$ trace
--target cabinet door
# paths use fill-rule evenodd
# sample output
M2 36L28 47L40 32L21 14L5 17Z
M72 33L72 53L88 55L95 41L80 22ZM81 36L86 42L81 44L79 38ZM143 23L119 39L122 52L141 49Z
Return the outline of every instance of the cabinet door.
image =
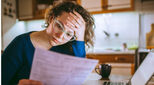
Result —
M134 9L134 0L104 0L105 4L103 6L104 9L103 12L104 13L119 12L124 11L133 11Z
M108 0L107 3L107 11L111 12L114 11L112 12L117 11L129 11L134 9L134 0Z
M119 9L127 8L131 8L131 1L129 0L108 0L108 10Z
M79 0L80 4L92 14L105 13L117 12L126 11L132 11L134 8L134 0Z
M92 13L99 12L101 12L103 10L102 7L102 0L80 0L79 3L81 5L86 9L88 9L86 10Z
M34 13L33 12L33 0L17 0L18 7L17 5L18 9L17 7L18 11L18 16L19 20L21 20L33 18Z

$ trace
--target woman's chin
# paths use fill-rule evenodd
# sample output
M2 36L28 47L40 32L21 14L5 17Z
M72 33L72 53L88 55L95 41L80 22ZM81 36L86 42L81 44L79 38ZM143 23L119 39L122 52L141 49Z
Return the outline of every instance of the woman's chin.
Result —
M52 46L57 46L58 44L59 43L53 42L52 41Z
M68 42L69 41L59 40L55 38L53 38L52 42L52 46L55 46L64 44Z
M68 42L60 42L62 43L58 42L60 43L52 42L52 46L56 46L61 45L66 43Z
M53 40L52 45L53 46L61 45L62 44L58 42L54 42Z

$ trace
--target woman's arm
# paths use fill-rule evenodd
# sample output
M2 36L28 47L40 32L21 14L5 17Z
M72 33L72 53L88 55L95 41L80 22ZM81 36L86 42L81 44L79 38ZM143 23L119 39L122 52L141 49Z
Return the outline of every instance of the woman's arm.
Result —
M83 41L71 41L73 42L69 42L65 44L57 46L53 46L50 50L52 51L61 53L70 55L84 58L86 55L85 46L85 42Z
M85 58L86 54L85 47L85 42L83 41L73 41L72 44L73 51L75 56L76 56L80 57Z
M21 40L21 37L19 36L15 38L8 46L4 51L2 55L2 85L11 85L9 84L14 85L10 83L15 81L12 80L14 79L13 78L15 75L18 69L22 64L23 60L22 62L22 50L24 45L23 44Z
M42 82L34 80L24 79L23 79L19 81L18 85L43 85Z

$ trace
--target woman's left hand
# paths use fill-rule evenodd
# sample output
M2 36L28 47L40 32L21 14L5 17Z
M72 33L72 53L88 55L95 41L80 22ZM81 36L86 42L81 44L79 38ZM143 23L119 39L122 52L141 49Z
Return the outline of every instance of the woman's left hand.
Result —
M67 18L69 19L70 22L67 25L68 25L68 27L72 28L72 30L74 30L75 33L75 35L77 39L76 40L78 40L78 41L84 41L85 27L86 25L85 25L85 22L84 20L80 14L74 11L73 13L69 13L70 14L70 17ZM75 13L73 14L73 13Z
M18 84L19 85L43 85L43 83L39 81L27 79L21 79Z

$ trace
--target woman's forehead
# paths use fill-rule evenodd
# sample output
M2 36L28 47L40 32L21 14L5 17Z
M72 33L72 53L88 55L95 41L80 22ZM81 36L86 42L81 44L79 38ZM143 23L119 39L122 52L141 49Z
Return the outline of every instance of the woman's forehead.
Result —
M66 12L63 12L60 16L56 17L58 18L56 19L64 24L66 24L68 21L68 17L70 17L70 14Z
M70 17L69 13L65 12L63 12L60 17L59 15L56 19L64 26L65 30L72 32L73 32L73 30L68 28L67 25L68 22L70 22L68 19L68 17Z

